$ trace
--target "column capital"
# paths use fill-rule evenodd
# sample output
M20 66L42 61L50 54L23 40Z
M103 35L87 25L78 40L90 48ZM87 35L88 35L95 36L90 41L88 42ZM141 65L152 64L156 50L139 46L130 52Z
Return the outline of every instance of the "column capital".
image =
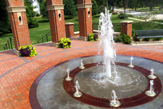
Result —
M47 6L47 10L59 10L64 9L64 4L60 5L51 5Z
M88 3L90 4L86 3L88 4L77 4L77 9L86 8L92 8L92 4L94 3Z
M16 6L12 7L8 7L6 8L8 12L8 13L17 12L26 12L26 6Z
M122 21L119 23L132 23L134 21Z

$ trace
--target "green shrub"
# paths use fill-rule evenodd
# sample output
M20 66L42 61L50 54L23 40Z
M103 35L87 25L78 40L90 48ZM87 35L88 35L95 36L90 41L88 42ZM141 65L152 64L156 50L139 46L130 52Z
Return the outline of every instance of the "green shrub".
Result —
M114 37L114 41L117 42L123 42L122 36L121 35L117 35L119 36Z
M153 41L159 41L163 39L163 38L159 37L161 38L153 38Z
M127 19L128 17L129 16L123 13L120 13L118 16L119 19Z
M159 10L162 10L162 5L160 5L159 8Z
M88 41L93 42L94 41L98 41L99 39L99 35L96 33L91 33L90 35L89 33L88 40Z
M39 26L37 20L34 18L29 18L28 20L28 24L29 28L34 28Z
M36 16L40 16L40 14L38 13L36 13Z
M135 35L135 30L132 30L132 36L134 41L140 41L140 39L136 38Z
M102 11L104 14L105 10L105 6L104 5L100 5L98 9L98 10L99 15Z
M130 44L131 43L131 39L130 36L129 36L125 34L122 33L120 34L116 37L114 39L115 42L122 42L126 44Z
M113 15L117 15L119 13L117 12L112 12Z
M130 36L126 35L122 37L124 43L126 44L130 44L131 42L131 40Z
M23 46L19 47L19 50L20 54L18 55L23 56L28 56L32 57L36 55L37 55L36 48L31 45L26 45L28 46Z
M146 41L150 41L150 38L144 38L141 40Z
M69 38L64 37L62 38L61 38L58 44L58 48L70 48L71 46L71 42Z

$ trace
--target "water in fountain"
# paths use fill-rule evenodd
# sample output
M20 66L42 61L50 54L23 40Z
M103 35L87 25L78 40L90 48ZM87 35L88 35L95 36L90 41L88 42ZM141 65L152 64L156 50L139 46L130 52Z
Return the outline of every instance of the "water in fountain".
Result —
M81 90L82 90L88 94L90 94L94 96L102 97L106 97L107 95L110 99L111 98L110 95L104 94L102 93L105 92L111 93L111 89L116 89L117 94L119 98L128 97L133 96L133 92L136 94L140 93L140 91L147 87L147 79L139 72L133 69L116 65L115 64L116 56L116 52L114 44L113 35L114 30L112 29L113 27L111 20L111 15L107 9L105 9L105 13L101 13L100 16L101 14L99 21L99 30L101 31L99 39L99 54L103 53L103 60L105 64L104 65L100 65L83 70L75 76L75 80L79 80L81 84ZM128 94L128 92L131 92L131 94ZM109 88L109 92L108 90Z
M115 64L114 62L116 58L116 51L117 50L113 49L114 43L113 36L114 30L112 28L113 26L111 20L111 14L109 14L109 12L105 7L105 14L103 13L100 14L99 25L99 30L101 31L100 36L99 48L99 52L98 54L102 53L101 52L101 50L103 50L103 54L105 65L106 72L106 76L110 78L112 77L111 67L111 63L114 64ZM101 49L102 48L104 49Z

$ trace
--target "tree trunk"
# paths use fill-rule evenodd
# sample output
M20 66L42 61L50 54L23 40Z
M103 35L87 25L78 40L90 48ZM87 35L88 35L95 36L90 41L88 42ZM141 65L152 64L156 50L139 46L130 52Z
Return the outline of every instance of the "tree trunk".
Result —
M124 0L124 14L126 14L126 0Z
M114 12L114 6L112 6L112 12Z
M151 7L150 5L150 11L154 10L153 9L152 5Z

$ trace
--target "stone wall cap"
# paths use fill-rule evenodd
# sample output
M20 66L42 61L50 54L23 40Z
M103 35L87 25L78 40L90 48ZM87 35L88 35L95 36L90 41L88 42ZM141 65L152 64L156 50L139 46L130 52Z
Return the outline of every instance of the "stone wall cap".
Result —
M79 34L79 31L75 31L77 32L74 32L74 34Z
M65 23L65 25L74 25L74 23L68 22L70 23Z
M132 23L134 21L122 21L119 23Z

